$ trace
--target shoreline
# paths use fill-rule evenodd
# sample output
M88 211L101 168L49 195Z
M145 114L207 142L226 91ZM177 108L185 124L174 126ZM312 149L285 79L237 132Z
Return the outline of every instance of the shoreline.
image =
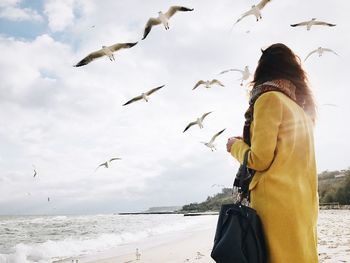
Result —
M54 261L53 263L70 263L74 262L83 263L107 263L142 262L158 263L177 262L191 262L191 259L197 258L195 262L211 263L215 261L208 261L214 240L218 216L205 214L205 215L199 216L204 219L199 221L201 223L191 226L193 227L152 236L133 242L128 242L107 251L99 252L92 254L66 258ZM140 260L136 260L135 250L138 249L141 254ZM176 252L176 256L174 261L170 261L173 256L172 251ZM193 246L193 244L203 244L203 246ZM184 255L186 256L182 259L178 258ZM202 261L202 258L206 259L206 261ZM198 251L200 254L196 255Z
M188 262L211 263L216 263L210 256L213 244L216 227L217 216L212 216L212 221L207 225L205 229L187 230L182 235L178 235L176 239L170 240L169 239L165 242L157 244L153 244L147 247L140 246L138 247L134 246L134 250L124 254L112 256L102 255L83 259L79 259L79 263L131 263L135 262L146 263L171 263ZM334 210L322 210L318 223L318 244L319 262L323 263L346 262L350 260L350 226L348 223L350 219L350 212L346 209L336 209ZM138 248L141 255L139 260L136 260L136 248Z
M136 260L136 247L135 252L117 256L80 261L78 262L91 263L129 263L133 262L146 263L168 263L189 262L212 263L216 263L210 256L214 240L215 231L215 227L213 227L208 229L195 231L187 234L181 238L154 246L146 248L139 247L140 259Z

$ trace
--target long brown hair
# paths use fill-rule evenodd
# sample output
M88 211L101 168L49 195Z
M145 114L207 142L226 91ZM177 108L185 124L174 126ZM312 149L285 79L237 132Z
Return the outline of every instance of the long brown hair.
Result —
M257 68L254 75L254 79L251 83L253 88L262 83L276 79L286 79L292 82L296 87L295 95L297 104L302 107L315 124L316 116L316 106L311 89L308 84L307 76L301 65L301 60L290 48L283 44L278 43L270 46L266 49L262 50L262 54L259 60Z

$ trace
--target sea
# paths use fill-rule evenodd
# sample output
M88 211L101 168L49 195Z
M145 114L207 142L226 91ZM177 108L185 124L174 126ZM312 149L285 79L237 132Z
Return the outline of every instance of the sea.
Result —
M180 214L123 215L113 214L100 214L98 215L88 215L74 216L70 215L62 216L0 216L0 263L26 263L69 262L78 258L80 263L82 258L92 255L98 255L103 254L113 256L129 253L139 247L144 247L162 243L175 238L180 238L180 236L195 230L205 229L209 224L213 224L213 216L197 216L186 217Z

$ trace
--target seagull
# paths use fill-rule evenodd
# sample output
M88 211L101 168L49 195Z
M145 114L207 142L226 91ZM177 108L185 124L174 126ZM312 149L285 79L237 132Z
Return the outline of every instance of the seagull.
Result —
M171 6L166 13L162 13L160 10L158 13L159 14L157 18L150 18L146 24L142 40L144 40L147 36L151 30L153 26L161 24L163 24L166 30L170 29L169 28L169 19L178 11L193 11L194 9L189 8L181 6Z
M102 49L99 50L91 53L75 65L74 66L74 67L78 67L86 65L96 59L101 57L106 56L111 60L109 61L114 61L115 59L113 53L121 49L130 48L136 45L139 42L136 42L132 43L118 43L111 46L102 46Z
M196 89L199 86L203 84L204 84L206 88L211 88L212 85L216 84L221 86L224 87L224 86L219 80L215 79L211 80L209 80L203 81L205 80L200 80L197 82L192 90Z
M195 259L200 259L204 256L201 252L197 252L197 255Z
M327 106L336 107L340 107L336 104L328 103L323 103L325 104L321 104L321 106Z
M37 174L37 173L36 169L34 165L32 165L33 167L34 172L33 177L35 178Z
M124 106L143 99L144 100L147 102L148 102L148 96L160 89L164 87L166 85L162 85L162 86L157 87L146 92L136 97L135 97L132 99L128 101L124 104L122 105Z
M196 119L196 121L190 122L186 127L183 132L184 133L186 131L192 126L197 124L201 130L203 127L203 121L205 117L211 113L213 112L208 112L204 114L201 117Z
M99 167L103 167L104 166L105 168L109 168L110 163L113 161L117 160L121 160L121 158L115 157L117 158L112 158L109 160L99 165L95 170L96 173L96 171Z
M332 27L337 25L336 24L332 24L327 22L319 21L316 20L316 18L312 18L311 20L302 22L295 24L293 24L289 25L293 27L302 26L306 26L307 30L309 31L313 25L319 25Z
M139 254L139 250L140 249L136 248L136 253L135 251L136 259L136 260L140 260L141 254L140 252Z
M242 70L238 69L231 69L225 70L219 73L219 75L227 73L231 71L236 71L241 73L242 74L242 78L238 80L241 80L241 85L240 83L241 87L243 85L243 81L248 80L251 75L250 70L249 72L249 68L248 66L244 66L246 67Z
M316 53L318 53L319 58L320 57L322 56L324 52L331 52L336 55L339 56L336 52L331 49L327 48L318 47L318 48L310 52L305 59L304 62L313 54Z
M215 139L222 133L226 130L224 129L214 135L209 142L200 142L202 143L206 146L210 148L212 152L213 151L217 149L216 148L214 144Z
M241 15L239 19L237 20L235 24L236 24L241 21L244 17L246 17L250 15L254 15L256 17L256 21L259 21L259 19L262 19L262 16L260 11L264 8L267 3L271 1L272 0L262 0L256 5L252 5L251 9Z

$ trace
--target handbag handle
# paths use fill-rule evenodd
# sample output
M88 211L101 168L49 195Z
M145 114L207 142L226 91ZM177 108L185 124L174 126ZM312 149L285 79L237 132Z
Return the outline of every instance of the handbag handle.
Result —
M243 162L239 169L238 174L237 172L236 178L234 182L234 190L236 186L236 188L238 193L237 199L237 203L241 203L246 196L245 195L247 194L244 188L244 185L246 188L245 182L251 178L252 176L249 171L247 166L248 162L248 157L250 149L249 149L244 153L244 157Z

